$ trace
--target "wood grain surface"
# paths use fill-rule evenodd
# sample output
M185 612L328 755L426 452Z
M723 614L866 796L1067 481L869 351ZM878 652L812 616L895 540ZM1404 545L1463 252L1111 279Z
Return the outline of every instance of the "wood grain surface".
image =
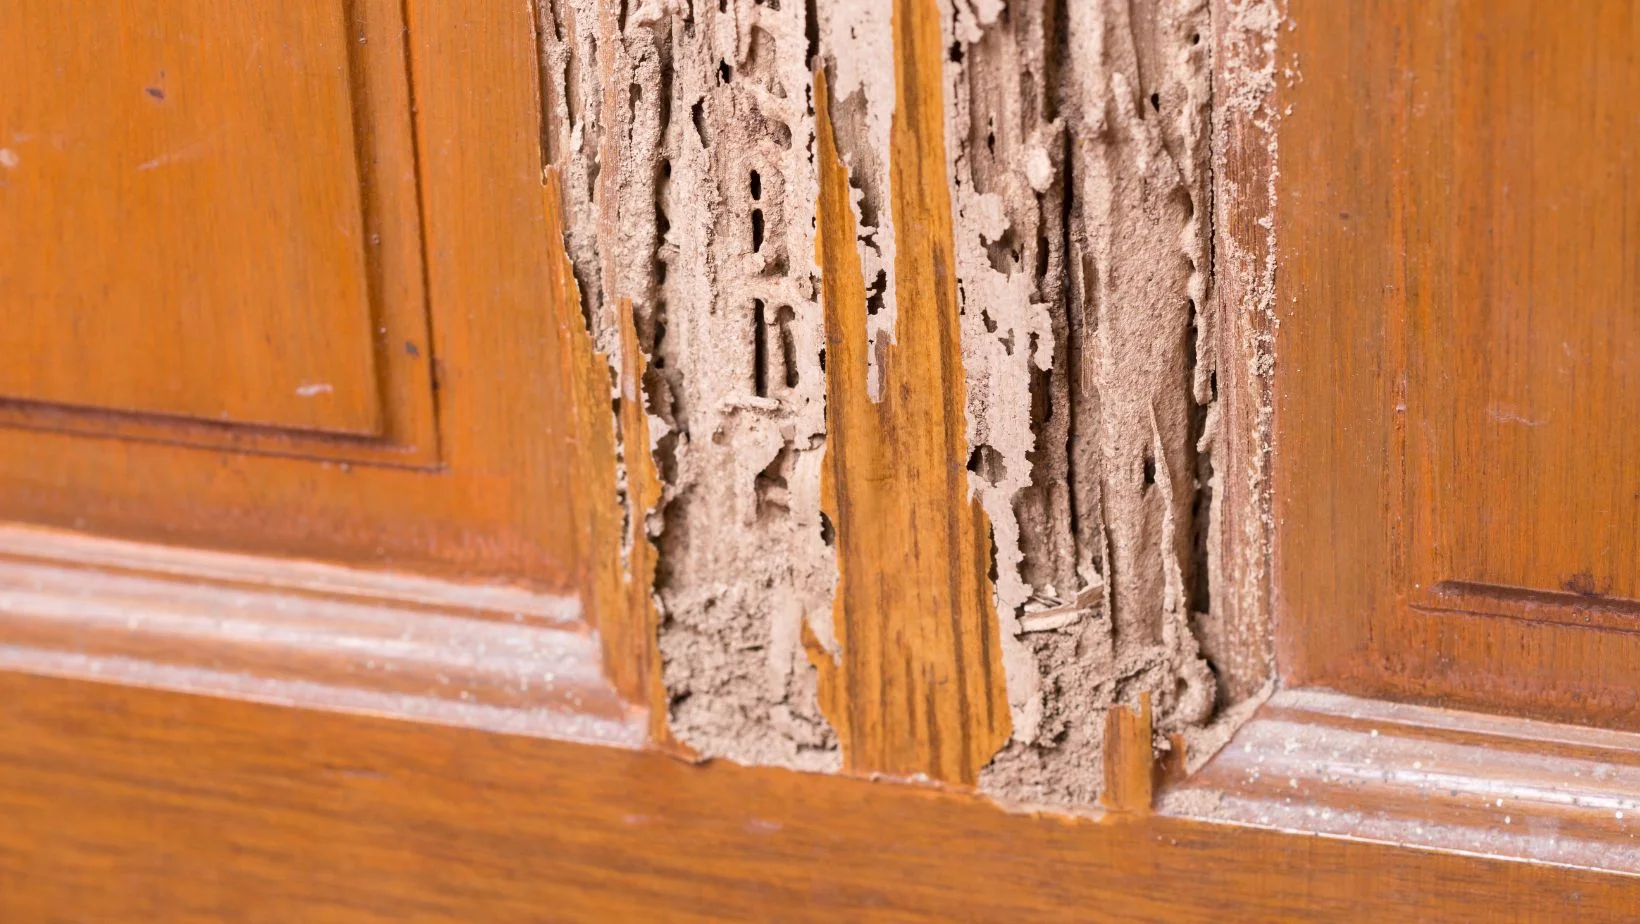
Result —
M1212 660L1227 700L1236 703L1254 695L1276 675L1271 592L1270 421L1275 284L1273 152L1278 117L1271 85L1254 84L1255 76L1273 70L1278 48L1257 26L1258 6L1231 0L1213 0L1212 94L1216 100L1211 121L1213 218L1211 299L1216 302L1217 372L1215 379L1221 438L1213 452L1214 482L1208 543L1214 565L1209 572L1212 619L1200 622Z
M896 102L891 129L891 197L896 239L896 326L893 343L879 345L880 402L869 395L865 288L858 257L851 188L834 140L825 74L817 72L814 81L820 179L817 248L826 324L828 442L822 481L822 508L834 526L839 576L834 608L835 654L808 636L810 656L819 669L821 707L840 736L846 769L860 773L921 774L947 782L971 783L1011 733L992 583L989 524L968 482L964 378L957 311L950 196L946 177L938 13L932 0L896 0L894 11Z
M1279 316L1275 459L1280 659L1286 679L1372 697L1398 698L1640 729L1640 545L1640 318L1635 240L1640 240L1640 123L1631 100L1640 74L1640 8L1624 2L1390 4L1296 0L1283 54L1303 61L1303 79L1283 88L1279 191Z
M1640 112L1640 5L1612 0L1549 8L1539 4L1462 2L1439 7L1410 41L1415 116L1408 120L1406 145L1421 162L1406 175L1408 258L1405 481L1409 493L1411 602L1452 604L1454 592L1506 601L1520 591L1563 594L1570 610L1582 600L1630 605L1629 630L1640 629L1640 253ZM1461 24L1494 19L1498 26L1476 35Z
M1149 691L1143 691L1137 710L1120 703L1105 714L1103 762L1104 787L1100 797L1100 805L1114 812L1148 812L1153 806L1157 766L1154 748L1151 697Z
M1101 822L1008 813L975 797L889 783L717 764L695 766L650 754L72 681L0 674L0 915L9 921L191 922L747 920L1144 921L1614 921L1629 918L1640 896L1633 877L1158 816Z

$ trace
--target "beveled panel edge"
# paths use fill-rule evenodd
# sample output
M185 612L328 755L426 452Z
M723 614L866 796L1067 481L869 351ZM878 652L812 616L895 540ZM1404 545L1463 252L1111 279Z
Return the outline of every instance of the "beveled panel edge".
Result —
M164 547L0 524L0 670L104 682L622 747L644 745L648 713L624 701L604 677L601 642L582 620L579 599L500 586L470 585L314 563Z

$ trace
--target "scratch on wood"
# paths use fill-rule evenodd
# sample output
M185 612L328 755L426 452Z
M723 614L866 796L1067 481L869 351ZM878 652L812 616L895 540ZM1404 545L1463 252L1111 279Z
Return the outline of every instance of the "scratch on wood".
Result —
M858 251L851 189L831 123L826 77L815 74L815 100L820 170L817 253L822 268L828 361L829 443L822 488L822 505L835 527L839 576L834 612L837 651L828 651L809 634L809 651L819 669L821 705L841 737L845 769L859 773L923 774L941 781L970 784L1011 733L990 570L992 555L988 521L969 487L966 468L965 390L956 302L950 196L945 169L939 14L935 0L896 0L893 13L896 94L891 149L893 223L901 231L896 255L897 319L894 342L880 350L881 402L871 401L867 381L866 293Z

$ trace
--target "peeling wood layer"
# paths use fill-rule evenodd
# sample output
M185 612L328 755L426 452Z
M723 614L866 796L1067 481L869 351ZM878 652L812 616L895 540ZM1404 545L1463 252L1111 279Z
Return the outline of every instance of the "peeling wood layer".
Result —
M1256 199L1273 164L1263 83L1272 81L1267 44L1283 19L1273 0L1088 1L729 0L634 6L619 0L540 0L545 159L561 172L566 250L596 360L619 386L611 456L623 579L635 652L658 643L661 671L622 668L637 699L664 704L657 726L704 755L808 769L923 774L1032 803L1091 806L1104 788L1107 713L1149 701L1158 751L1188 743L1194 763L1270 681L1264 461L1269 361L1267 233Z

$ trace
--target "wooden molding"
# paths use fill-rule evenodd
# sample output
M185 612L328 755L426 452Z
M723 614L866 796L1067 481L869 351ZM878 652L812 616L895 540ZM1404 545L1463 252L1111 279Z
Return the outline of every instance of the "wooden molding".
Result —
M1640 874L1640 734L1371 700L1314 689L1278 692L1214 759L1184 785L1168 794L1162 806L1212 819L1279 830L1594 869Z
M331 565L163 547L0 525L0 669L166 689L320 709L385 715L425 722L632 747L643 744L645 713L627 704L604 678L600 641L582 622L578 599L495 585L463 585L407 575L367 572Z
M236 399L245 411L218 422L167 419L165 433L133 430L120 408L176 412L160 400L108 400L73 426L33 416L25 428L0 400L0 518L125 538L443 576L451 580L521 581L540 591L573 594L582 591L572 515L580 485L563 449L576 439L562 339L569 320L579 324L580 308L552 287L550 235L541 206L540 98L533 15L526 4L367 0L339 5L328 0L232 13L207 4L172 10L161 1L121 10L134 24L152 6L156 24L219 21L240 26L251 14L315 20L311 50L335 63L300 71L335 93L338 107L352 100L373 133L292 174L283 155L225 128L221 151L267 159L304 183L338 172L324 183L364 196L365 225L381 224L377 263L360 271L379 284L384 315L348 327L340 299L306 304L319 345L345 341L358 351L348 381L366 382L362 364L372 348L391 352L393 363L379 364L384 427L375 442L363 425L339 417L323 430L274 430L296 418L253 414L255 393ZM299 114L312 102L298 86L261 75L274 99L258 110L257 90L215 93L205 76L173 71L166 99L178 109L215 96L262 114L284 106ZM48 302L35 311L7 307L56 332L64 374L100 376L86 356L76 359L67 325L75 315ZM82 69L99 76L130 52L112 21L39 19L97 42L109 62ZM129 342L131 362L166 381L212 381L214 361L197 370L172 369L145 350L143 338L170 335L145 328ZM238 279L246 293L260 293L261 261L251 258L210 264L211 278ZM96 112L50 102L66 89L46 83L20 100L44 100L41 119L92 119ZM149 236L136 225L103 222L128 237L132 248L100 248L70 238L69 252L112 249L121 261L143 251ZM244 56L225 43L181 42L235 70ZM154 199L154 221L172 215L180 241L207 234ZM135 325L171 310L130 300L118 315ZM211 216L263 216L232 197L215 197ZM93 199L114 206L118 182L102 170L77 173L109 194ZM6 349L28 351L28 325L13 328ZM48 185L62 195L77 195L82 184L65 179ZM320 213L323 233L351 207ZM272 195L259 183L233 186L249 197ZM360 157L374 164L359 184L351 180ZM354 135L340 107L335 131ZM353 248L319 252L364 260ZM276 224L271 241L300 229ZM141 106L160 105L133 84ZM58 246L31 236L29 247ZM215 355L195 343L189 355ZM244 441L214 432L238 429ZM22 295L0 294L10 307ZM252 258L273 247L259 242Z
M1005 811L974 795L900 784L713 762L700 766L648 753L131 688L0 673L0 917L8 921L481 921L734 920L1053 921L1630 921L1640 893L1635 878L1565 865L1519 862L1156 814L1066 819Z
M437 430L405 9L399 0L330 1L233 12L149 2L53 31L19 9L13 13L30 23L0 55L20 71L51 60L58 86L73 86L76 106L59 106L45 89L9 98L0 118L17 137L108 135L96 145L53 145L30 152L32 170L8 178L0 236L20 271L0 294L15 331L32 330L31 349L0 376L0 426L230 451L425 469L440 464ZM286 382L234 350L249 342L271 351L282 326L291 337L318 336L284 344L326 390L293 397ZM263 42L302 43L306 65L292 72L272 62L229 73L212 73L227 62L253 60ZM170 59L170 81L153 72L143 108L130 108L122 89L135 73ZM190 301L234 303L225 317L174 328ZM69 341L61 319L95 309L99 335ZM147 364L119 362L117 351L135 342L150 359ZM98 376L42 374L41 366L96 369ZM235 192L253 197L259 208L223 208ZM126 18L154 23L139 36L121 29ZM190 32L217 36L202 46L177 41ZM300 134L284 145L268 145L269 134ZM120 379L105 375L108 365L126 367ZM291 312L269 329L270 311ZM213 341L229 329L245 336ZM254 119L238 107L260 105Z

